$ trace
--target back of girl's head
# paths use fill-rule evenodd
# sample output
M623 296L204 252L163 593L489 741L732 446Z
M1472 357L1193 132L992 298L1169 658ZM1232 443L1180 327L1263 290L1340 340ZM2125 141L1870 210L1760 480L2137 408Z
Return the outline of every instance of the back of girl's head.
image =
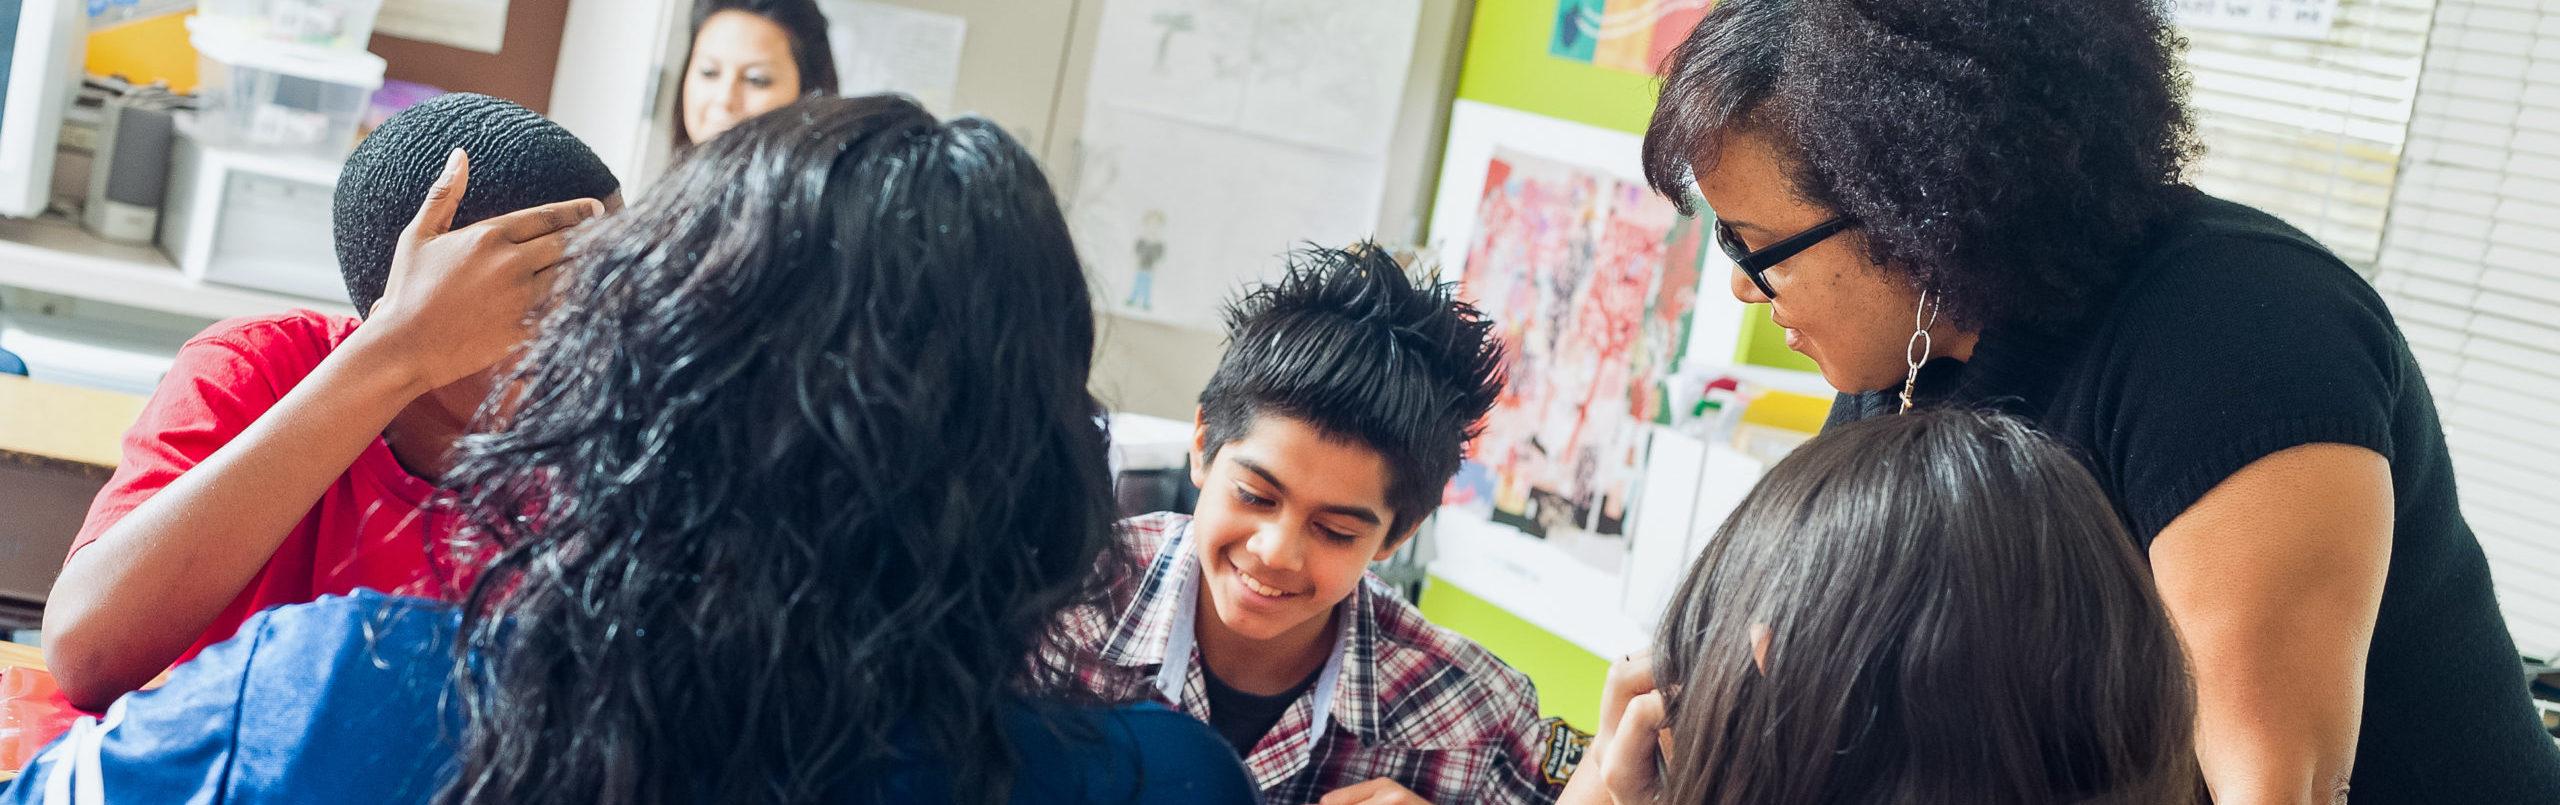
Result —
M947 767L962 802L1001 794L1014 764L996 725L1007 700L1066 688L1063 668L1034 668L1034 650L1067 605L1098 600L1106 581L1090 574L1113 539L1103 437L1085 384L1094 335L1085 281L1054 197L1028 152L992 123L970 118L943 124L903 97L812 98L754 119L695 151L636 206L596 224L573 245L568 281L510 386L517 400L498 431L469 440L456 475L468 531L499 551L469 597L465 645L486 663L461 683L467 716L461 772L445 799L478 802L809 801L922 759Z
M1777 465L1725 523L1685 580L1660 630L1656 672L1668 696L1673 739L1666 801L1686 803L2170 803L2193 799L2192 694L2183 656L2143 564L2095 481L2064 449L2008 418L1967 412L1928 412L1870 420L1828 431ZM1770 634L1764 669L1754 660L1754 626Z

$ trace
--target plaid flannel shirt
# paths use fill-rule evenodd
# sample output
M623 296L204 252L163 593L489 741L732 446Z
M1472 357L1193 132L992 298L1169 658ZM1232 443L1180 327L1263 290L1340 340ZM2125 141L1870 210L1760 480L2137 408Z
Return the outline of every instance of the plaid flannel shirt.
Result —
M1339 607L1338 671L1321 734L1314 709L1325 684L1300 696L1244 759L1266 805L1302 805L1343 787L1389 777L1434 804L1552 802L1562 783L1550 771L1571 769L1561 722L1540 719L1532 682L1472 642L1436 627L1371 575ZM1123 604L1119 613L1083 612L1069 630L1101 663L1079 669L1084 683L1106 698L1154 700L1206 721L1210 708L1196 648L1177 660L1186 667L1178 701L1169 699L1157 686L1167 649L1177 625L1197 569L1187 515L1157 513L1128 519L1120 528L1136 555L1153 557L1116 600Z

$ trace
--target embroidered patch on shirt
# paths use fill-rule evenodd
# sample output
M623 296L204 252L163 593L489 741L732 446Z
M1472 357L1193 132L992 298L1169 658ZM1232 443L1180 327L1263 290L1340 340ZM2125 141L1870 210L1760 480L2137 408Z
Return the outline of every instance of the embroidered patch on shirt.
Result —
M1569 782L1593 736L1572 727L1560 718L1548 718L1540 721L1543 749L1539 767L1547 782L1552 785L1563 785Z

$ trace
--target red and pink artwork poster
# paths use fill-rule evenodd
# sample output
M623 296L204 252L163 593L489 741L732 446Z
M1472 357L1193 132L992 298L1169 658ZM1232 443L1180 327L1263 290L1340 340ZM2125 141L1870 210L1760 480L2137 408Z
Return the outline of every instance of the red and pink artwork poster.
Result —
M1506 351L1507 383L1445 502L1485 512L1493 520L1542 538L1565 532L1608 537L1623 535L1630 497L1643 463L1644 427L1662 414L1661 380L1676 368L1695 303L1703 256L1700 227L1642 184L1572 164L1497 149L1489 167L1462 276L1462 293L1492 319Z

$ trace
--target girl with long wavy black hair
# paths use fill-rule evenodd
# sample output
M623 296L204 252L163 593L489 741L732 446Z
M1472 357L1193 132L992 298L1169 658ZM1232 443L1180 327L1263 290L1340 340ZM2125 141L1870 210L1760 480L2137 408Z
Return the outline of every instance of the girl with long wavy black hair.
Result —
M806 100L708 144L631 215L607 222L572 255L579 268L528 354L515 414L503 430L474 441L456 472L472 529L502 549L464 606L468 647L499 660L487 675L458 677L467 716L459 774L446 801L807 801L843 787L847 771L938 757L965 801L1008 789L1023 758L1010 749L1002 715L1020 695L1072 691L1066 669L1031 660L1062 608L1103 595L1092 569L1114 539L1104 440L1086 384L1094 335L1085 281L1054 199L1030 155L995 125L971 118L943 126L909 100Z
M704 144L638 205L581 233L536 338L482 415L495 429L467 440L452 476L463 496L461 564L485 567L461 607L367 593L265 612L155 693L133 698L55 747L8 797L34 799L59 775L67 791L101 783L121 801L178 801L210 787L308 801L491 803L901 802L1248 802L1253 794L1237 761L1204 725L1164 708L1078 702L1069 652L1041 650L1068 607L1101 601L1113 536L1104 439L1086 383L1094 334L1086 283L1053 196L1028 152L993 124L972 118L944 124L902 97L805 99Z

